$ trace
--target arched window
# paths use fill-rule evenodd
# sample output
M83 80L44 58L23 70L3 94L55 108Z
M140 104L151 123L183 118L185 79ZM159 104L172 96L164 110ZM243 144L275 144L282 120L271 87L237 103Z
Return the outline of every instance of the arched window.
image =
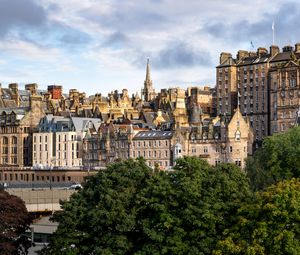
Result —
M3 145L8 145L8 138L7 137L3 137Z
M235 137L236 141L240 141L241 137L241 133L238 129L235 134Z
M12 144L15 145L17 144L17 137L13 136L12 139Z
M12 154L17 154L17 137L13 136L12 139L12 146L11 151L12 149Z
M3 154L8 154L8 137L3 137L2 142L3 140L3 149L2 147Z

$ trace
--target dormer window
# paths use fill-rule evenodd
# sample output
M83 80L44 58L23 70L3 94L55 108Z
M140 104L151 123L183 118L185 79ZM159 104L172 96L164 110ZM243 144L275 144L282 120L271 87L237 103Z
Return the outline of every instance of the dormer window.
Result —
M238 129L235 134L235 137L236 141L240 141L241 137L241 133Z

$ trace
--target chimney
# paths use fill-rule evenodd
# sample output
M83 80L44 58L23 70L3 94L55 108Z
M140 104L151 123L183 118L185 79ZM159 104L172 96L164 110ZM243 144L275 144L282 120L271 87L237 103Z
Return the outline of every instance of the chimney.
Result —
M11 94L11 99L15 101L17 106L19 106L20 103L18 89L18 84L16 83L13 83L9 84L9 89L11 90L12 96Z
M36 83L32 83L34 84L26 84L25 87L26 90L30 91L31 95L36 95L38 86Z
M260 57L268 54L268 52L266 48L260 47L257 49L257 56Z
M282 52L292 52L293 51L293 47L289 45L285 46L284 46L282 50L284 51Z
M300 53L300 43L296 43L295 46L295 53Z
M249 56L249 52L244 50L239 50L237 56L237 60L241 60Z
M231 53L222 52L220 55L220 64L222 64L227 60L231 58L232 58L232 57Z
M50 93L52 99L61 99L62 97L62 86L54 85L50 85L52 86L48 86L48 93Z
M273 46L270 46L270 53L271 57L275 56L276 55L280 52L279 47L275 45L271 45Z

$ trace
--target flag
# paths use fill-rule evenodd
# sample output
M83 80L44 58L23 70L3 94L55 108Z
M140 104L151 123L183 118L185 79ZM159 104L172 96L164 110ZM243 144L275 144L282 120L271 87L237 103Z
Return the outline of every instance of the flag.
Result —
M273 20L272 25L272 29L274 32L275 26L275 24Z
M251 45L253 49L254 47L253 42L251 40Z

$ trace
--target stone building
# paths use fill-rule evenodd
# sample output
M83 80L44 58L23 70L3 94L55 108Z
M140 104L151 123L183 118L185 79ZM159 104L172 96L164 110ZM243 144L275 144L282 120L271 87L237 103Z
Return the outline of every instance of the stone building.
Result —
M297 67L299 60L300 44L296 44L295 49L290 46L284 46L281 52L279 47L272 45L269 51L264 48L258 48L257 52L239 51L236 58L232 58L232 55L228 53L221 53L220 60L220 64L217 68L217 82L216 89L217 113L224 115L233 115L232 109L239 105L242 115L249 117L251 127L253 128L255 143L259 144L265 136L273 134L275 132L282 131L291 126L295 116L295 112L299 105L298 95L297 93L299 86L299 72L297 72Z
M0 102L1 106L0 111L0 166L30 166L32 163L32 134L37 127L40 120L45 114L44 107L41 96L37 94L37 84L30 84L26 85L27 90L29 91L26 100L20 96L17 84L10 84L9 89L13 92L10 94L6 89L6 91L0 88Z
M234 113L233 118L221 120L219 117L195 121L192 126L187 127L183 126L176 127L175 130L151 130L131 125L106 124L102 124L96 133L88 133L84 139L84 159L83 163L85 167L101 167L118 160L124 160L130 158L135 158L142 157L146 159L148 165L152 167L158 166L162 169L168 169L174 165L177 158L184 156L196 156L207 159L208 162L213 165L223 162L234 163L243 168L245 165L245 160L247 156L252 154L253 133L248 120L244 118L239 110Z
M158 166L161 170L170 168L173 164L173 158L172 143L173 131L149 130L145 131L140 131L134 135L130 144L130 157L133 158L143 157L147 163L150 167L154 167Z
M297 115L300 104L300 44L295 44L295 50L291 47L285 47L282 53L277 55L275 58L270 61L270 70L269 74L270 80L270 135L279 132L284 132L289 128L295 126L295 119Z
M82 167L82 141L86 132L91 132L97 130L101 122L99 119L94 119L74 117L69 118L60 116L48 115L41 119L38 132L33 133L33 166L36 168L48 168L52 167L63 168Z
M197 156L205 159L212 165L216 165L222 162L225 163L234 163L243 168L245 165L245 160L247 156L252 154L253 133L248 120L243 117L240 110L236 110L233 116L230 120L224 118L220 119L219 117L201 120L197 123L195 123L191 126L191 130L182 132L182 136L180 144L182 156Z
M222 52L220 56L220 60L216 72L216 86L217 114L227 115L232 116L233 110L237 107L237 103L236 98L237 98L236 65L236 59L232 58L232 54L228 53Z

